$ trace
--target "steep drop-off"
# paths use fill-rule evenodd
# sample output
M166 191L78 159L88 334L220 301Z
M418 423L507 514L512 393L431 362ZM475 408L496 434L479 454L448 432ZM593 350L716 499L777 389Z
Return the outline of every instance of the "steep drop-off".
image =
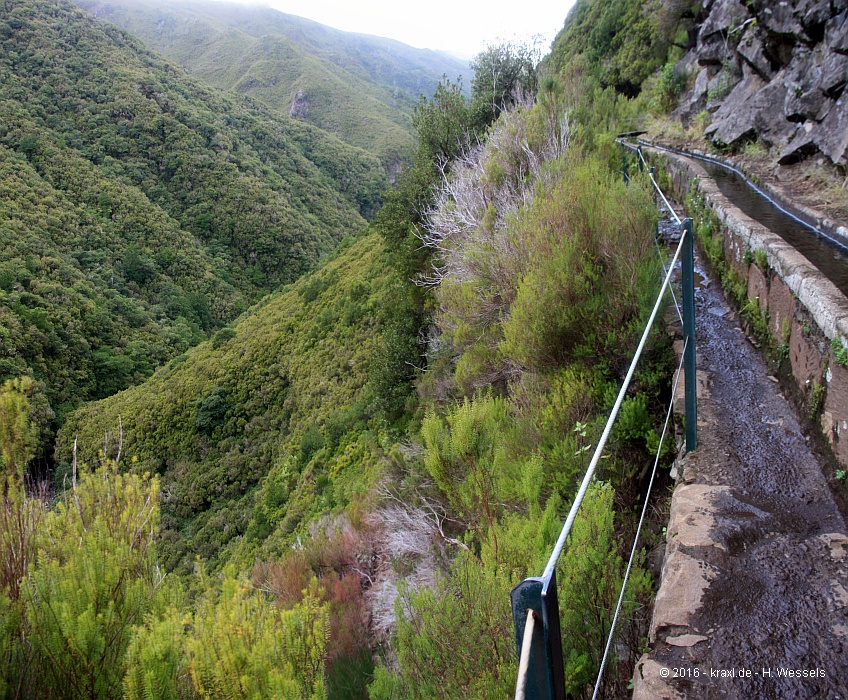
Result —
M276 529L278 539L264 544L274 550L311 515L347 504L371 484L367 471L375 467L376 437L364 429L376 401L363 399L382 322L380 311L393 292L379 236L370 233L344 245L337 257L294 285L268 297L246 314L233 329L226 329L158 371L147 382L101 402L91 403L73 414L59 434L57 458L68 468L76 439L78 460L96 463L102 450L110 458L122 451L126 465L134 471L160 474L163 486L162 523L164 532L160 554L166 567L190 567L196 554L213 561L230 540L246 536L245 547L257 546Z

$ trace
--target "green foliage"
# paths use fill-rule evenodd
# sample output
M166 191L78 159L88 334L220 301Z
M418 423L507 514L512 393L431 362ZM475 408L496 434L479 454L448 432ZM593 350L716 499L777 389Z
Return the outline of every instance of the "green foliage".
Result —
M740 309L740 314L744 316L751 325L751 329L755 337L761 342L769 346L773 343L769 328L768 319L768 312L762 308L759 297L755 298L748 298L742 305Z
M720 73L715 78L707 94L707 98L709 102L721 101L728 96L741 77L738 67L733 63L725 62Z
M563 366L579 358L605 357L610 362L615 355L629 352L629 337L641 323L643 307L656 287L653 260L648 249L648 232L652 230L653 214L646 204L643 193L636 188L627 188L612 174L601 171L595 162L571 164L562 180L530 213L523 233L531 254L517 287L509 318L503 325L503 341L501 348L506 358L531 368L555 365Z
M844 367L848 367L848 348L844 339L840 338L839 336L835 336L831 341L830 347L836 361L840 365Z
M814 420L818 419L821 409L824 404L825 392L825 386L815 378L811 383L807 400L807 415Z
M137 626L125 656L126 670L123 680L124 699L129 700L181 700L197 697L192 688L190 675L182 651L186 625L193 618L177 608L169 608L161 618L151 614L143 625Z
M432 99L428 100L422 95L413 115L413 124L418 135L419 143L418 161L423 160L432 167L437 164L448 163L459 155L467 148L471 138L469 107L462 89L461 81L453 83L446 77L437 87Z
M227 573L222 583L220 593L205 598L198 607L192 632L185 643L192 680L199 697L214 700L234 700L242 698L253 700L286 700L291 699L322 700L326 698L323 663L328 631L327 606L320 603L317 582L313 581L302 602L289 611L268 602L263 593L254 590L249 582Z
M434 590L402 588L396 604L397 623L393 646L398 658L396 671L379 665L369 690L372 698L486 698L509 695L515 687L514 635L509 604L509 590L527 575L538 573L558 533L559 498L551 498L545 510L531 519L513 514L504 518L496 527L499 546L495 549L493 537L483 541L480 558L463 551ZM616 545L612 504L613 490L597 483L591 487L577 516L567 549L557 568L567 688L570 693L579 693L596 674L623 577L623 564ZM638 567L630 576L622 618L626 619L650 592L650 576Z
M670 111L676 104L677 99L685 86L685 75L678 71L674 63L667 63L659 72L656 87L660 108L666 113Z
M453 161L469 148L475 136L479 136L487 123L464 95L460 81L453 83L445 77L430 100L422 96L412 117L418 134L418 147L413 166L401 174L395 187L386 192L384 205L376 217L375 226L387 243L387 261L395 273L392 283L395 291L390 303L380 311L385 325L382 342L374 356L371 375L374 399L385 417L396 425L404 422L403 412L414 399L411 386L417 369L425 365L420 339L431 317L431 295L420 286L413 284L413 280L427 275L432 261L431 252L419 239L427 211L432 208L435 188Z
M390 421L398 423L407 418L408 401L414 399L413 381L416 376L416 369L422 363L419 330L424 324L425 313L421 310L416 288L406 281L396 278L393 282L394 291L390 304L383 308L383 330L380 343L372 356L369 378L374 406Z
M179 3L143 2L112 2L107 11L95 0L81 0L78 5L140 37L147 45L217 87L249 95L276 110L313 125L377 156L390 172L396 172L399 162L411 160L415 149L415 136L410 117L420 94L432 95L443 73L454 79L468 70L467 63L441 53L412 48L391 40L343 32L267 8L237 8L211 3L187 5ZM167 21L161 21L163 7L167 8Z
M463 393L499 380L518 370L547 371L582 359L591 363L602 357L609 367L631 353L633 334L641 329L640 319L656 285L656 260L652 239L656 213L646 189L628 187L596 157L563 152L568 129L543 105L532 111L517 111L502 117L487 141L462 168L456 170L445 185L438 210L431 217L427 231L433 247L438 249L437 322L442 330L441 343L450 352L455 382Z
M595 484L587 493L573 527L567 548L557 567L558 587L567 693L579 693L596 678L623 579L623 562L618 550L614 522L613 489L602 484ZM622 619L626 619L651 593L651 581L648 572L637 567L632 572L629 580L622 610Z
M470 530L490 534L497 551L497 538L494 532L495 524L507 507L514 504L526 508L538 504L542 472L541 462L535 458L524 459L507 453L505 435L513 422L506 400L490 396L479 396L472 400L466 399L447 411L446 422L431 412L425 419L421 431L426 447L425 466L449 503L451 513L465 521Z
M80 480L44 518L38 533L38 558L31 566L21 588L21 598L26 604L27 633L43 676L36 681L61 692L62 696L76 698L115 698L120 696L123 671L123 658L132 635L132 626L140 623L154 607L162 581L156 572L153 544L158 520L158 482L133 475L120 475L104 469Z
M199 399L196 404L195 420L195 424L198 430L208 433L211 433L213 429L223 424L225 416L229 407L227 399L228 393L226 388L218 386L214 388L209 394Z
M647 6L636 0L615 0L611 2L596 0L579 0L569 14L564 27L554 41L548 62L556 72L562 72L570 65L583 61L603 87L612 87L631 98L638 94L644 81L665 63L670 45L669 37L681 23L682 16L663 15L664 3ZM661 18L667 26L661 30Z
M23 604L9 595L5 589L0 589L0 662L2 666L0 673L0 695L5 698L14 697L19 688L23 687L31 670L31 662L25 649L21 643L21 631L25 625Z
M536 69L539 59L538 50L533 46L503 41L496 44L489 44L484 51L476 55L471 64L474 76L471 82L472 94L475 109L481 112L481 120L485 123L492 123L503 110L513 105L520 96L534 96L538 87Z
M232 328L227 327L222 329L215 334L212 339L212 345L214 349L218 349L229 340L235 337L236 333Z
M10 481L22 484L28 462L34 457L38 439L38 425L33 419L33 410L29 397L35 391L35 384L31 378L26 376L7 381L0 387L0 457L2 457L4 493L7 485Z
M437 251L429 281L435 285L437 338L431 336L428 372L420 380L421 395L433 401L421 427L426 475L435 483L461 550L433 591L400 587L392 647L397 659L376 668L371 697L490 697L510 693L514 679L513 640L507 604L509 589L525 576L538 574L557 534L562 503L571 497L600 431L600 414L609 407L656 292L659 278L652 238L656 213L648 192L635 184L625 187L613 170L621 160L609 131L619 119L620 105L613 90L590 89L602 109L586 129L562 123L559 108L578 89L549 81L540 104L503 113L482 144L450 167L420 234ZM559 571L569 692L579 693L597 670L622 578L623 565L616 538L612 487L596 484L590 489ZM630 502L633 476L649 452L670 449L659 445L652 415L668 387L668 343L656 337L637 379L602 470L621 487L620 500ZM626 596L625 619L644 603L652 587L649 573L637 567ZM585 148L568 147L573 135ZM593 108L589 97L580 109Z
M314 580L303 593L303 600L289 610L269 601L264 593L255 589L246 579L228 570L219 586L204 580L206 589L193 612L170 606L162 616L151 615L144 625L137 628L127 654L123 696L129 700L193 698L228 700L247 698L254 700L326 699L324 684L324 661L328 630L328 605L320 603L320 592Z
M266 291L300 276L347 234L355 232L377 205L386 176L373 157L309 126L282 116L272 116L249 101L215 92L153 55L120 29L104 27L63 0L6 3L0 29L0 298L0 381L26 373L43 384L57 423L85 400L104 397L146 379L157 366L180 354L229 321Z
M4 482L0 504L0 694L4 697L17 697L21 689L34 688L33 698L37 692L42 674L29 632L25 599L21 595L21 588L31 567L37 556L38 537L45 510L43 502L38 498L28 498L21 482L15 478Z
M159 510L159 484L157 478L117 474L114 463L93 473L84 472L46 513L41 500L27 498L20 483L13 483L4 492L0 512L0 659L0 688L5 696L28 698L54 697L114 700L121 698L156 700L199 698L324 699L324 663L329 625L328 609L315 580L303 592L303 599L288 609L270 602L265 594L229 569L220 585L201 576L194 581L202 596L193 606L178 584L160 574L155 551Z
M508 696L515 691L515 651L509 601L510 574L495 567L484 567L473 557L463 554L452 566L449 576L440 582L436 590L401 590L396 604L397 624L394 644L400 672L394 673L384 666L377 668L369 693L372 699L406 698L479 699Z
M626 397L620 408L619 416L616 422L616 437L620 440L629 441L647 440L649 434L653 432L653 428L650 414L648 410L648 403L646 394L639 394Z
M531 518L513 513L506 514L480 543L480 557L464 551L452 562L448 572L433 590L401 587L395 606L397 620L393 645L398 665L393 671L383 664L377 667L369 691L371 698L481 698L500 697L514 693L516 671L514 637L508 593L524 576L534 574L544 566L544 558L558 535L561 500L554 494L542 512L535 506Z
M76 452L90 460L116 458L115 427L121 419L123 464L133 473L155 472L166 488L158 553L162 569L187 573L199 556L213 571L224 567L221 585L191 578L198 604L149 593L148 608L139 607L111 673L101 675L105 694L123 691L126 697L323 697L329 609L337 622L362 618L354 593L374 572L351 546L346 572L317 556L327 515L347 511L366 523L376 484L400 452L392 442L418 438L411 381L425 360L419 334L438 307L420 397L436 399L423 421L423 470L410 458L408 482L420 481L451 516L440 536L463 553L451 561L435 591L400 586L396 639L397 669L375 671L374 697L494 697L514 686L514 646L507 591L524 575L537 572L557 533L561 512L598 433L598 415L610 401L655 287L654 208L646 190L621 185L611 168L615 146L610 134L623 108L613 89L590 88L598 113L573 133L581 148L567 153L571 133L561 111L577 88L550 83L539 104L504 113L477 152L457 161L484 126L459 86L446 81L413 113L421 144L414 164L387 199L372 232L346 241L316 272L263 299L233 326L161 367L147 382L73 412L59 435L57 458L69 464ZM336 190L340 207L334 235L344 233L345 205L355 198L362 214L369 204L367 179L360 189L332 185L341 167L324 162L305 145L315 132L283 120L268 121L248 104L203 91L190 81L174 93L176 69L140 86L144 115L98 159L76 125L62 134L81 141L87 164L109 163L122 183L133 173L117 154L139 140L148 151L131 153L142 180L138 190L211 261L208 271L252 298L262 286L291 280L336 238L308 239L305 228L330 221L315 186ZM566 576L568 591L582 607L564 606L570 683L577 689L596 657L622 564L613 538L612 489L594 485L566 556L585 579L585 592ZM230 319L216 307L216 297L163 276L184 268L179 246L137 236L100 259L97 247L83 258L90 268L117 272L133 300L150 298L193 341ZM430 273L434 246L422 251L419 237L434 220L425 211L451 212L461 198L430 189L447 174L446 187L464 181L481 203L465 239L447 237L441 252L454 256L452 273L441 280L437 304L409 280ZM627 408L614 459L626 475L652 442L648 416L663 382L647 370ZM91 358L104 391L136 379L117 342ZM38 137L9 147L39 177L61 153L48 132L31 130ZM122 210L121 189L94 186L86 203L99 226ZM281 593L268 578L254 587L235 568L280 556ZM0 288L21 286L31 270L26 266L0 270ZM219 113L191 121L195 90ZM23 295L17 300L34 327L47 335L46 314L34 313ZM334 660L361 658L361 645L344 643ZM126 320L146 325L139 309L124 303ZM325 593L303 582L306 572L320 574ZM279 162L285 157L304 178L288 177ZM601 607L587 616L582 592ZM133 42L125 34L109 28L112 41ZM167 176L151 182L154 160ZM140 51L148 65L159 61Z
M316 273L267 298L232 327L234 335L224 343L209 342L189 351L181 362L159 370L145 385L131 389L102 402L92 403L70 416L59 437L56 459L70 463L72 446L77 436L80 459L96 461L104 447L103 436L122 420L124 454L137 458L131 469L160 474L171 495L163 507L163 532L159 555L166 569L190 570L196 552L212 563L230 556L230 542L249 552L260 545L276 552L310 516L358 498L379 472L378 424L371 425L373 392L368 388L375 350L381 343L381 308L387 308L394 297L394 281L385 271L381 237L372 233L352 241ZM117 441L107 444L107 458L116 456Z
M302 465L308 464L314 454L324 446L324 439L320 430L315 425L311 425L301 439L299 460Z

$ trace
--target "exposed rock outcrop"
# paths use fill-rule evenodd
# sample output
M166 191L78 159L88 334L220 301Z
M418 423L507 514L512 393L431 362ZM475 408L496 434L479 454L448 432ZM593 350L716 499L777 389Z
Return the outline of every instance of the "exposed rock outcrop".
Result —
M848 0L748 0L705 0L704 7L707 17L700 27L696 46L680 64L696 74L693 87L681 100L677 115L688 120L706 109L713 115L705 134L718 145L736 146L757 137L778 152L780 164L788 164L818 153L825 155L834 163L848 165L848 95L845 90L848 79Z

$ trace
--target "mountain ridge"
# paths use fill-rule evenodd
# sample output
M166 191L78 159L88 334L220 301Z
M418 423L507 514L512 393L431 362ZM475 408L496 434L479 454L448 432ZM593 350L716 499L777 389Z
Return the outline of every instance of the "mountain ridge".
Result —
M431 96L443 74L454 80L460 73L471 74L467 64L447 54L427 49L415 49L395 40L370 35L345 32L270 8L206 2L172 2L168 0L148 0L130 3L119 0L77 0L77 4L100 20L117 24L138 36L151 47L218 87L248 94L282 112L307 121L377 155L389 170L396 169L399 160L409 160L416 142L410 116L421 94Z

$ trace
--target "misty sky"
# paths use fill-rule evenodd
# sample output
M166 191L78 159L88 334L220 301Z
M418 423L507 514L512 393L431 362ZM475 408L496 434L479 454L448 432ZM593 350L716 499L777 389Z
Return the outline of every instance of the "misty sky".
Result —
M542 35L541 52L547 54L551 41L563 25L566 16L574 1L552 2L548 0L425 0L418 2L403 2L382 0L240 0L252 4L269 5L284 12L304 17L343 30L389 37L419 48L441 49L469 58L485 48L486 44L499 39L528 40L535 34Z

